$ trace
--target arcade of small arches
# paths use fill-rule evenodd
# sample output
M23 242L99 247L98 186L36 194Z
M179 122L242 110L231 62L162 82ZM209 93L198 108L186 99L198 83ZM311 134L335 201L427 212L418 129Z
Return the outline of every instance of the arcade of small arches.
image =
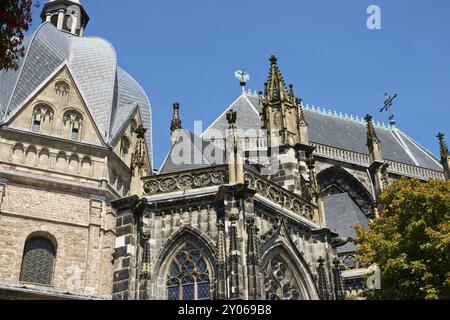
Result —
M52 150L48 148L42 148L31 145L27 146L21 143L18 143L11 147L10 162L43 169L46 169L64 172L76 175L91 177L93 176L93 161L88 155L80 155L75 153L69 154L63 151Z

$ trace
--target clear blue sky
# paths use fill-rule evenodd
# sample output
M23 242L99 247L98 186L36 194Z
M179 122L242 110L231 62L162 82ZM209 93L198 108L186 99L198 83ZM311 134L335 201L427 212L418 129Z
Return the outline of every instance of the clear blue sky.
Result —
M192 129L194 120L203 120L205 129L241 92L233 71L243 68L252 76L249 89L261 91L269 69L268 56L276 53L286 81L295 85L296 93L304 102L359 116L371 113L378 120L387 122L387 115L378 113L386 90L400 95L394 107L399 127L431 151L438 155L436 134L439 130L447 134L450 143L450 116L450 1L446 0L371 0L348 0L344 1L326 0L303 1L295 0L189 0L131 0L81 0L91 19L85 34L100 36L110 41L116 49L119 64L140 82L149 95L153 109L154 164L158 167L168 151L172 101L180 101L182 108L182 118L185 128ZM382 12L382 30L369 31L366 26L367 8L371 4L380 5ZM36 13L33 31L40 20Z

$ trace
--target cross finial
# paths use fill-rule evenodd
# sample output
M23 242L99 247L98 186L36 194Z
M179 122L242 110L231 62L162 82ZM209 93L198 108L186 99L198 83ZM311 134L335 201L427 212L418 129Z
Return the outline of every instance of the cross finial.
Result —
M396 115L392 114L391 107L392 109L394 98L395 100L398 96L399 95L395 94L392 96L388 93L386 91L385 95L386 99L384 102L384 106L380 109L381 114L382 113L387 111L389 116L389 123L391 126L395 126L396 124L395 116Z

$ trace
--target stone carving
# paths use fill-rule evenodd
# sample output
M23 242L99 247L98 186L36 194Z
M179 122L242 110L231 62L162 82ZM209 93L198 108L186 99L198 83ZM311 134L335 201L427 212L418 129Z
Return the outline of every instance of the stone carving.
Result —
M268 265L265 271L264 276L264 280L266 299L269 300L300 300L300 295L299 290L291 271L284 262L279 259L273 259Z
M309 220L313 222L317 222L317 217L315 213L315 209L314 205L301 198L290 192L269 181L264 179L259 176L249 172L244 173L244 180L248 183L249 187L255 189L258 194L269 199L287 209L292 211Z
M151 178L144 182L144 194L149 195L194 189L224 184L228 182L228 173L225 166L221 166L219 167L204 169L193 171L189 174L162 176L163 177Z

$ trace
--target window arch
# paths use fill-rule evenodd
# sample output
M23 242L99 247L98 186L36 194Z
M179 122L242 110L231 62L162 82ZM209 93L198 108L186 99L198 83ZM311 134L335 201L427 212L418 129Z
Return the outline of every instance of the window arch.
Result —
M45 133L50 134L54 116L54 111L50 106L46 104L41 103L36 105L33 111L31 127L31 130L36 133Z
M57 81L55 85L55 95L60 98L59 99L60 102L67 104L68 102L70 91L70 85L65 81Z
M266 300L300 300L300 292L299 287L294 277L293 273L286 262L279 256L271 260L267 265L264 271L264 282L265 288Z
M122 137L121 141L120 150L120 157L125 161L127 160L127 156L129 152L130 147L130 143L127 137Z
M210 300L210 271L205 259L200 250L190 243L187 243L179 249L170 263L167 278L166 287L168 300Z
M48 239L41 236L36 236L28 239L25 244L23 255L20 277L20 281L23 282L43 285L52 286L56 252L56 246Z
M83 122L83 116L78 112L74 110L70 110L65 113L63 119L64 131L63 129L64 135L68 136L71 140L77 141L81 141L81 137Z

